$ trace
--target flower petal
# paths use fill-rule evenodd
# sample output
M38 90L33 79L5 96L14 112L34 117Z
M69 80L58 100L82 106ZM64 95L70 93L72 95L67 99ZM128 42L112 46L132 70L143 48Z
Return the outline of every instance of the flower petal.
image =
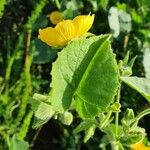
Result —
M74 24L72 20L63 20L65 21L61 21L61 22L57 24L55 28L58 33L64 40L65 42L66 40L66 43L70 40L76 36L76 30L74 26Z
M143 143L138 143L131 145L131 149L134 150L150 150L150 147L145 146Z
M49 27L48 28L42 29L39 30L39 34L38 38L42 40L44 42L50 46L57 47L55 46L60 46L64 45L65 41L64 40L57 32L55 28Z
M38 37L44 42L51 46L55 46L54 47L58 46L62 46L66 45L69 41L76 37L78 37L84 35L91 27L93 23L94 19L94 15L91 16L90 14L88 15L83 15L75 17L73 20L64 20L58 23L55 28L53 28L51 27L40 30L39 31L39 35Z
M73 19L74 26L76 27L76 32L78 36L80 36L86 33L91 27L93 23L94 19L94 13L91 17L90 13L89 15L82 15L78 16Z

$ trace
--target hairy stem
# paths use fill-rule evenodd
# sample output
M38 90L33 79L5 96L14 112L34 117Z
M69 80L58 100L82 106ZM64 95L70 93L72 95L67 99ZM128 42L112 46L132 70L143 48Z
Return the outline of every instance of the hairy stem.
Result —
M118 136L118 132L119 118L119 112L117 110L115 118L115 124L116 126L115 130L116 138ZM120 83L118 90L116 102L118 102L119 104L120 100L120 93L121 89L121 85Z
M5 80L5 89L4 94L6 98L5 98L3 102L5 103L3 104L7 104L8 102L8 97L7 99L9 92L9 84L11 73L12 67L14 62L16 58L20 52L19 50L23 43L23 37L24 37L23 33L21 34L20 35L18 41L13 54L12 56L8 58L8 65L6 69Z
M135 117L135 121L133 125L131 126L134 126L138 124L139 120L145 116L146 115L150 114L150 108L149 108L145 110L140 113Z
M31 86L31 78L30 73L31 61L31 57L29 53L30 42L31 38L31 30L28 30L27 35L27 39L25 53L25 59L24 70L24 74L23 74L25 78L25 82L24 80L26 86L25 87L21 103L18 114L16 121L19 122L22 118L24 116L27 104L27 101L30 93L32 89Z
M104 120L103 121L103 122L100 127L100 129L106 128L105 127L107 124L111 116L112 112L113 111L109 111L106 116Z

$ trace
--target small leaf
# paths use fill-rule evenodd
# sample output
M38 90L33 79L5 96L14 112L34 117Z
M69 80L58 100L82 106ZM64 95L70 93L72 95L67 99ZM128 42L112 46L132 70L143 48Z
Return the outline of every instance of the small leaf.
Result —
M34 100L34 98L31 102L32 109L34 112L34 117L35 115L33 126L33 128L37 128L41 126L47 122L54 114L55 113L51 105L41 101L37 100Z
M136 127L136 129L135 130L128 133L129 134L124 134L124 136L120 138L121 143L126 146L130 146L130 145L143 141L144 137L146 136L145 129L144 128Z
M137 91L143 96L150 102L150 79L135 77L121 77L121 80L125 83L132 88Z
M132 58L128 64L128 65L132 70L132 68L137 57L138 56L136 56Z
M22 140L20 140L14 135L11 139L9 143L9 150L28 150L29 148L29 144L26 142Z
M102 130L105 132L108 139L112 139L112 142L115 138L116 140L116 125L112 123L110 124L108 124L110 125L106 127ZM118 127L118 137L121 137L123 133L123 128L120 124Z
M139 24L142 24L143 23L143 19L141 15L138 14L138 11L137 11L133 9L131 12L131 14L133 21Z
M85 144L92 136L93 138L93 134L94 136L96 126L94 125L93 124L90 128L85 131L85 135L84 140Z
M127 52L123 60L121 61L123 61L123 65L127 65L129 60L130 51L127 51Z
M76 134L79 132L84 131L85 129L85 131L89 129L91 126L95 124L96 126L96 120L87 119L85 120L78 125L74 130L73 133Z
M87 1L92 5L93 11L97 11L98 9L98 7L97 0L91 0L93 1L89 0Z
M100 8L101 7L104 9L106 9L109 2L109 0L97 0L97 2Z
M118 2L117 2L117 6L118 10L121 10L126 11L127 9L127 4L125 3L120 2L122 3Z

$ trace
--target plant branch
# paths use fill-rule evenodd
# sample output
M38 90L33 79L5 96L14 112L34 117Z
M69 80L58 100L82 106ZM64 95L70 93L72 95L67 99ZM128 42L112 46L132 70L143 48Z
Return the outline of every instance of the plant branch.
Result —
M115 130L116 138L118 136L118 132L119 118L119 112L118 111L116 112L115 121L116 128ZM121 86L121 82L118 88L118 91L116 101L117 102L119 103L120 102L120 98Z

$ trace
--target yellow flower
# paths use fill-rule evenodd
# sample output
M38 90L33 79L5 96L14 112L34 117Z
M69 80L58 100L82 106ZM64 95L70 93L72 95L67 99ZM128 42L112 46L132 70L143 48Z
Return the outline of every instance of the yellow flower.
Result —
M52 23L52 24L56 25L57 24L63 20L63 16L61 12L58 11L54 11L50 14L46 16L49 17L49 18Z
M76 17L73 19L73 20L76 30L77 33L75 33L79 36L81 36L87 32L91 27L93 23L94 19L94 15L90 16L91 15L81 15Z
M91 14L87 15L81 15L76 17L72 20L64 20L58 23L54 28L50 27L44 28L46 29L41 29L39 30L39 34L38 38L42 40L44 42L50 46L56 47L60 46L64 46L65 45L71 40L74 38L79 37L83 35L88 32L88 31L91 27L93 23L94 19L94 15L90 15Z
M134 150L150 150L150 147L145 146L143 143L138 143L131 145L131 149Z

